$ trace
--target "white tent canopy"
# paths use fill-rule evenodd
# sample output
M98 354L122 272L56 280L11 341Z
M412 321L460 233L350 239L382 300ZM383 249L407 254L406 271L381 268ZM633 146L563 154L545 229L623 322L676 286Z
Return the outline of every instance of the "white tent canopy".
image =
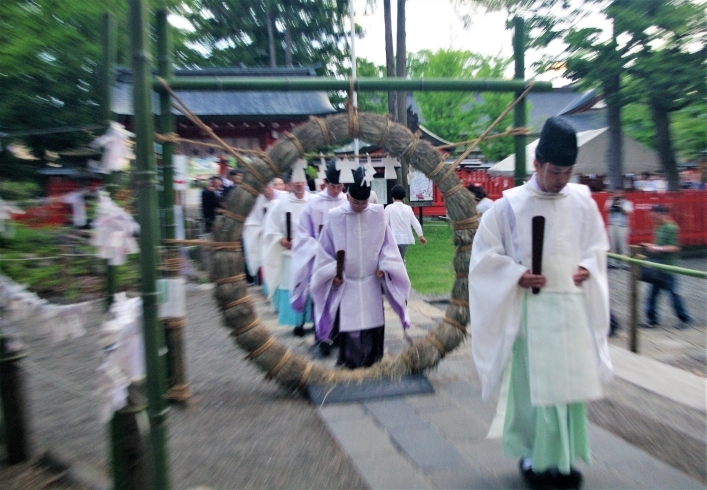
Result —
M581 132L577 134L579 151L576 163L573 171L575 175L606 175L608 172L606 160L606 155L608 144L608 128L599 129ZM633 139L624 135L622 137L623 149L623 174L637 174L646 171L653 172L659 170L659 160L656 152L643 146ZM515 155L513 154L489 168L488 173L492 175L499 175L510 176L514 175L515 163ZM526 146L526 172L528 176L534 172L533 162L535 157L535 150L539 140L535 140Z

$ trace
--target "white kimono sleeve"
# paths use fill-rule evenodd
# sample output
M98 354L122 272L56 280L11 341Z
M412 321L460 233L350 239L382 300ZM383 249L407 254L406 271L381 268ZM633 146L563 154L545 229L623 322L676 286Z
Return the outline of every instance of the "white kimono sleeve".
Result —
M501 381L502 372L509 357L521 321L523 289L516 283L528 269L515 260L510 226L506 215L507 209L505 198L496 202L492 208L484 214L473 242L469 272L469 301L473 359L482 384L482 397L486 401Z

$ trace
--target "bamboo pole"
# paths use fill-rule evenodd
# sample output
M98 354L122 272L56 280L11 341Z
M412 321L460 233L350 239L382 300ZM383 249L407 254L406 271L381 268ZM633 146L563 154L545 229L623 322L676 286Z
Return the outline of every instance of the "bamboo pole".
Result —
M7 463L11 465L28 461L31 455L28 436L28 411L25 380L18 362L27 355L25 349L13 342L7 336L0 333L0 408L2 412L0 419L4 426L4 442L6 446Z
M186 324L186 317L172 317L168 311L166 316L160 319L164 329L167 348L166 364L167 368L167 397L170 401L182 403L186 402L191 394L186 375L184 344L184 328ZM163 174L162 199L164 226L164 239L173 241L176 237L174 175L173 159L174 143L165 140L162 145L162 162ZM163 9L157 12L158 69L160 77L167 79L172 75L171 55L171 34L167 17L169 13ZM168 134L174 131L174 117L171 111L172 101L169 92L160 92L160 107L159 126L161 134ZM173 244L166 247L164 256L165 264L173 264L165 268L165 281L175 280L180 277L179 265L180 261L179 247ZM181 297L182 303L186 303L186 297Z
M639 295L638 282L640 271L640 265L636 262L631 262L630 265L631 270L630 283L630 320L629 347L631 352L638 353L638 306L640 299ZM636 258L639 254L641 247L637 245L632 245L630 248L631 257Z
M103 124L107 130L113 118L112 106L112 94L113 68L116 58L116 28L115 19L112 14L106 13L104 17L103 42L103 56L101 69L102 77L101 79ZM117 271L116 266L109 265L106 260L106 311L112 303L114 295L117 289ZM118 177L113 171L104 176L104 186L113 199L117 186Z
M147 19L147 4L142 0L130 0L130 25L133 79L134 129L136 136L136 182L138 209L138 219L140 226L140 259L142 276L140 288L143 304L143 325L147 378L148 411L150 423L150 488L169 489L170 485L166 439L167 433L167 416L165 362L165 346L164 331L159 325L156 281L157 275L157 234L159 229L156 168L154 156L154 130L151 95L151 60Z
M707 272L659 263L645 260L645 257L639 254L634 257L630 257L612 253L607 253L608 257L628 263L629 265L636 264L640 266L654 269L676 274L703 279L707 279Z
M224 91L222 90L239 91L347 91L351 88L349 80L318 77L224 77L202 76L174 76L168 80L170 87L175 90ZM423 79L380 78L355 78L352 83L355 91L426 91L521 92L530 86L530 82L522 80L477 79L443 79L439 78ZM531 90L543 92L552 91L551 82L534 82ZM153 89L160 92L165 90L159 81L153 81Z
M525 77L524 57L525 41L525 31L523 19L516 16L513 20L514 29L513 44L515 67L514 81L522 84ZM515 162L514 181L516 187L524 184L526 177L526 139L525 135L519 134L514 136L515 158ZM524 97L514 108L514 128L523 128L526 124L526 102ZM515 95L517 99L522 94L523 90L516 90Z

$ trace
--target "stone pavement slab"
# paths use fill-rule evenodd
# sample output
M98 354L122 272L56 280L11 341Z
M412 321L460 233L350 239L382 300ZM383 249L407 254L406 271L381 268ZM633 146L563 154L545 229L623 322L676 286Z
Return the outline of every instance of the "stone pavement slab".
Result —
M683 405L688 406L707 413L707 379L664 363L631 352L612 345L610 349L610 354L615 373L615 375L635 385L651 391L661 396L675 401Z
M413 473L416 481L424 481L427 486L417 483L422 488L525 488L514 459L504 456L501 440L486 438L495 410L495 400L485 403L481 400L479 383L471 363L470 342L465 342L428 375L435 388L434 395L417 395L375 402L356 403L337 407L339 416L349 410L357 419L358 432L351 457L362 476L373 488L400 487L394 483L396 478L409 479ZM705 488L702 484L671 466L596 425L590 423L590 434L594 460L592 465L578 464L585 477L585 489L618 488ZM645 357L633 355L618 347L611 347L616 361L616 375L622 383L624 378L642 385L654 385L653 396L666 397L666 403L690 403L687 393L677 394L703 385L705 379ZM435 325L434 317L442 316L442 311L417 299L410 300L409 307L418 313L420 325ZM335 435L343 429L336 424L344 424L350 434L357 430L342 417L336 422L333 407L322 407L318 411ZM630 400L632 404L652 408L662 406L639 396ZM364 458L361 450L367 437L374 441L369 446L369 457ZM386 337L398 337L396 329L386 327ZM348 454L347 440L336 435L337 440ZM694 426L692 419L686 419L681 426ZM380 475L387 475L385 484L381 487ZM386 472L385 468L392 460L396 464ZM699 392L691 395L693 402L700 396ZM391 459L390 450L398 455ZM664 376L667 381L655 380Z

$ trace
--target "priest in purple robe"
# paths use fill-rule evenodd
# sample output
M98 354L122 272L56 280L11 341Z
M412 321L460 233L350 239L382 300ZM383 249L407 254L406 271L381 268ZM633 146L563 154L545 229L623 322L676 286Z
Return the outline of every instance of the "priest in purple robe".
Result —
M337 363L352 369L371 365L383 358L384 338L384 321L383 298L385 294L394 311L399 317L405 330L409 328L410 322L407 311L407 302L410 290L410 282L390 227L386 223L383 206L378 204L369 204L372 175L366 175L365 168L361 167L354 172L354 183L349 185L346 204L329 211L328 219L321 233L310 286L314 304L315 318L320 335L328 335L337 323L340 333L340 348ZM337 251L345 253L341 277L337 277Z
M347 202L346 195L342 192L344 185L339 182L340 171L336 169L336 163L333 159L327 163L326 172L325 187L322 191L312 197L302 211L295 234L292 252L296 260L292 262L290 296L290 303L293 309L298 312L304 312L310 299L310 282L316 254L319 247L318 239L329 211ZM329 355L334 336L337 332L332 331L328 336L322 336L315 323L315 337L322 353L325 357ZM296 327L294 333L298 336L304 336L304 328Z

